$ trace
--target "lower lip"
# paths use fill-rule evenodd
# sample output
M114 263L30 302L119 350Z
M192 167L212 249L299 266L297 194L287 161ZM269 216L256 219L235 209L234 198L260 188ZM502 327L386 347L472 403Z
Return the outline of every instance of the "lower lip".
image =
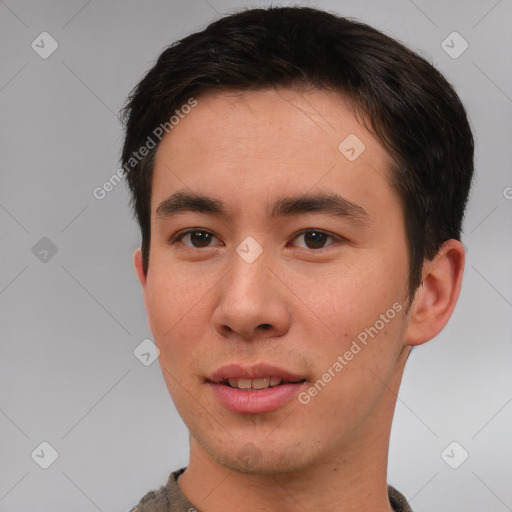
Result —
M266 413L276 410L297 395L304 386L306 386L306 382L288 383L260 390L243 390L230 387L224 384L214 383L209 383L214 393L225 408L233 412L240 413Z

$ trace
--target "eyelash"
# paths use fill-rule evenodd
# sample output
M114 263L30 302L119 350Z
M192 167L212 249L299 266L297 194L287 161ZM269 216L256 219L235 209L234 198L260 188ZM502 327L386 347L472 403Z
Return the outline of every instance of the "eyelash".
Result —
M208 248L211 246L201 247L195 247L192 245L184 244L180 241L186 236L195 233L205 233L214 237L217 237L213 233L207 230L198 228L190 229L183 232L177 234L171 241L171 246L178 242L192 249L203 249ZM308 233L315 233L323 235L335 242L337 241L341 241L345 240L341 237L319 229L310 228L302 230L294 235L293 239L297 238ZM332 243L327 245L320 248L316 248L300 247L300 248L305 250L317 252L328 247L334 243Z

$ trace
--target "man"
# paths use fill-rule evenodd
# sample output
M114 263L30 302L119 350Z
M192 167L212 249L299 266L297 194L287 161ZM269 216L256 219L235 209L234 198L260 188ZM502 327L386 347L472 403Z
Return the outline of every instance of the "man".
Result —
M303 511L410 511L404 496L387 484L387 459L392 419L404 366L411 349L435 337L447 323L459 295L464 265L464 248L460 241L461 225L473 174L473 140L466 113L453 89L431 65L399 43L368 26L314 9L289 7L249 10L223 18L169 47L134 90L124 111L127 132L122 157L142 235L142 246L133 256L163 374L174 404L190 432L190 465L172 472L166 485L146 495L132 511Z

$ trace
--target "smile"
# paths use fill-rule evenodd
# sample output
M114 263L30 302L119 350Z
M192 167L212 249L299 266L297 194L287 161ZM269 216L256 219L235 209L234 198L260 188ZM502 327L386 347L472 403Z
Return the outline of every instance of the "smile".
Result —
M220 383L225 384L232 388L247 390L260 390L278 386L282 384L287 384L291 381L286 381L276 376L271 377L257 378L253 379L243 378L230 378Z

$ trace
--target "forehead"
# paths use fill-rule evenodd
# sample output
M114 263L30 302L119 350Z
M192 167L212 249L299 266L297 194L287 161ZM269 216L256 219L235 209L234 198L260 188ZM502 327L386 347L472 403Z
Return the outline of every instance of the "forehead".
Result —
M175 190L187 188L196 193L222 195L232 201L253 202L261 198L279 197L284 190L296 194L303 194L310 191L329 190L341 193L345 196L375 195L377 189L390 188L389 179L391 159L379 142L358 120L346 100L339 93L322 90L299 91L283 88L269 90L247 91L224 90L206 93L195 98L197 104L186 113L182 112L178 121L163 139L158 148L154 166L152 208L154 214L160 201Z
M366 147L366 154L379 152L382 157L390 159L388 155L374 136L359 122L349 101L338 92L310 88L302 90L283 88L250 91L224 90L206 92L195 98L196 106L173 118L175 123L159 147L159 152L176 148L186 139L204 147L205 137L214 140L218 150L242 144L248 149L258 149L265 142L265 149L277 149L280 154L293 144L300 145L311 153L313 144L317 151L323 153L327 150L331 154L338 156L338 144L349 135L357 136Z

